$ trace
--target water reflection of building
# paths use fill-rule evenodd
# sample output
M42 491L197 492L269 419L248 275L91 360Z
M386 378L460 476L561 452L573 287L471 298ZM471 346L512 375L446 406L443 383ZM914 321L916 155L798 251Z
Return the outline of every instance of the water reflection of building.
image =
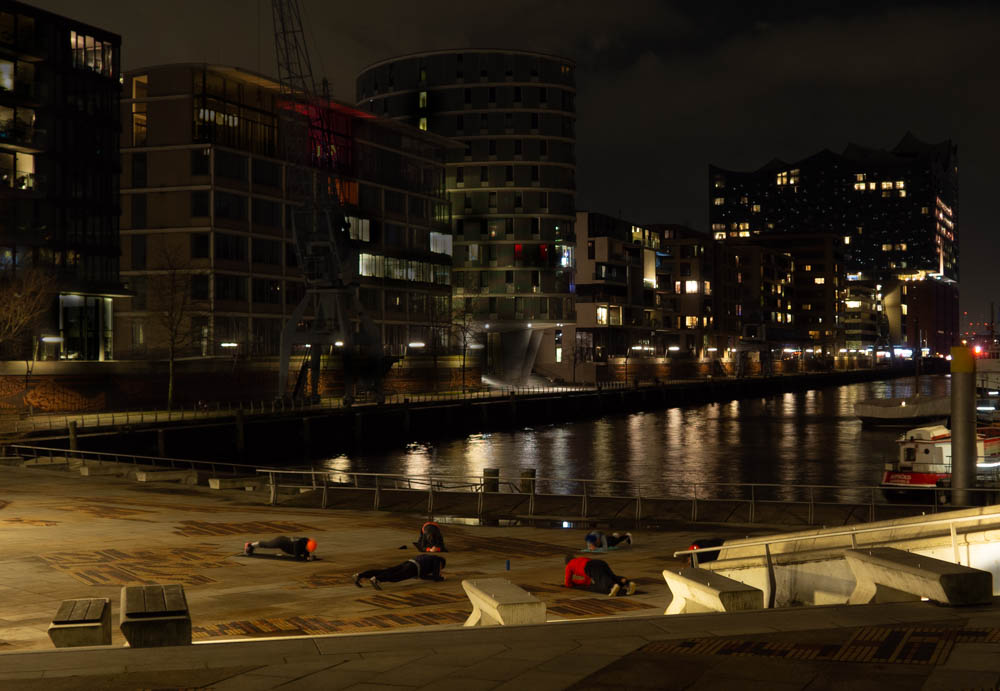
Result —
M52 307L36 331L25 335L21 356L39 346L38 356L45 359L103 360L114 357L112 298L123 294L119 283L118 188L118 120L120 36L17 2L6 1L0 10L0 273L38 267L54 275Z

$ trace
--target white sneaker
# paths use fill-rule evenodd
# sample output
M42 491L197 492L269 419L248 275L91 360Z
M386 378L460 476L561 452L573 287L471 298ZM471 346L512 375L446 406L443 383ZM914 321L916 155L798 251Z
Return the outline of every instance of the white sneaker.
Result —
M633 537L631 533L626 531L625 536L627 543L631 546L633 543Z
M621 588L620 584L615 583L612 587L609 593L608 597L613 597L617 596Z
M634 594L636 590L636 585L634 581L629 581L627 587L626 591L626 595L630 596Z

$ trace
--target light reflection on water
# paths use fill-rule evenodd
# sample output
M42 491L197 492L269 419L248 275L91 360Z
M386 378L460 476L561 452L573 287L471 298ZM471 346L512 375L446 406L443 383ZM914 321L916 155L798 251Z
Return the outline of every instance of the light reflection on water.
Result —
M461 439L433 442L416 441L400 449L371 454L346 454L321 462L322 466L340 471L480 476L484 468L499 468L503 477L515 479L522 470L534 468L539 478L538 491L581 492L580 485L570 480L582 478L611 482L641 483L646 493L669 491L689 497L692 484L727 483L760 483L865 486L878 485L884 462L896 456L894 440L902 430L863 428L853 414L853 403L872 397L886 398L913 395L914 379L906 378L758 398L632 414L505 432L475 434ZM921 394L948 394L949 380L947 376L922 377ZM869 495L861 490L836 490L829 495L836 500L860 501ZM700 486L699 496L727 494L724 488ZM773 498L792 499L792 491L777 490Z

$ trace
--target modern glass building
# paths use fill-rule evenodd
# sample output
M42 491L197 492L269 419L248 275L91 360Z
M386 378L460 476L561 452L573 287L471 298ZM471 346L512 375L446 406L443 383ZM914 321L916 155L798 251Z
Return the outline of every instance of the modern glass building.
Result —
M291 186L278 139L279 85L269 78L232 67L200 64L174 64L137 70L126 75L121 151L125 183L122 190L123 277L136 295L121 304L119 338L131 358L162 353L165 348L163 277L173 271L181 276L173 285L186 291L185 353L205 356L237 352L251 356L277 356L283 324L302 298L305 290L289 218ZM380 330L386 354L403 356L409 344L429 344L447 338L447 325L435 316L451 310L451 222L445 188L445 158L452 141L331 101L335 170L311 170L312 185L335 185L350 224L350 237L358 262L348 272L358 280L360 301Z
M24 337L34 343L7 344L23 354L25 347L42 359L102 360L114 358L112 298L123 294L119 281L119 156L118 147L120 76L119 72L120 36L15 1L0 4L0 272L15 272L36 267L52 275L52 308L35 330Z
M565 58L533 52L498 50L449 50L401 56L370 65L357 78L357 107L375 115L395 119L462 143L449 154L446 187L451 201L454 233L454 306L461 320L472 319L489 345L489 370L508 381L522 381L531 373L536 357L552 362L555 358L555 338L544 339L553 352L539 354L545 330L553 331L575 320L574 296L575 146L575 65Z

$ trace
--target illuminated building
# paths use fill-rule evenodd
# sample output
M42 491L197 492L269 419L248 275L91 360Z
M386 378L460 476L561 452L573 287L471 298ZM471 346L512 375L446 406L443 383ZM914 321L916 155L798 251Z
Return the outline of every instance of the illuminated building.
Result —
M727 243L748 238L822 233L842 238L845 273L866 276L887 288L898 280L934 280L923 303L938 306L921 318L920 330L944 339L958 333L957 310L949 307L957 301L959 272L958 261L958 178L957 147L949 140L936 144L925 144L908 132L892 150L875 150L851 144L840 154L825 150L792 164L776 159L754 172L736 172L712 166L709 172L709 216L713 237ZM919 336L900 319L889 332L894 345L915 345Z
M492 372L511 382L523 381L532 371L537 357L539 363L557 364L556 338L551 336L561 324L574 321L575 109L574 63L566 59L534 52L493 50L433 51L393 58L366 67L357 79L357 106L373 114L398 120L459 141L463 146L449 154L447 182L454 227L454 294L457 308L471 314L488 336Z
M0 271L7 272L35 266L54 273L52 308L23 344L12 344L8 356L21 357L38 345L37 356L43 359L102 360L114 358L112 298L123 294L119 279L118 176L118 120L120 36L21 3L7 1L0 7L0 186Z
M129 72L124 79L122 150L123 180L122 198L123 276L136 296L121 305L119 337L134 358L165 348L163 329L150 301L160 287L168 259L177 267L190 294L190 342L184 352L204 356L224 353L222 343L235 344L244 355L276 356L285 319L297 306L304 291L288 215L291 170L282 160L278 143L279 85L268 78L232 67L177 63ZM336 181L358 257L359 299L379 327L387 354L403 355L409 343L446 342L451 295L451 225L444 185L444 161L450 141L331 101ZM325 184L324 171L311 170L315 184Z

